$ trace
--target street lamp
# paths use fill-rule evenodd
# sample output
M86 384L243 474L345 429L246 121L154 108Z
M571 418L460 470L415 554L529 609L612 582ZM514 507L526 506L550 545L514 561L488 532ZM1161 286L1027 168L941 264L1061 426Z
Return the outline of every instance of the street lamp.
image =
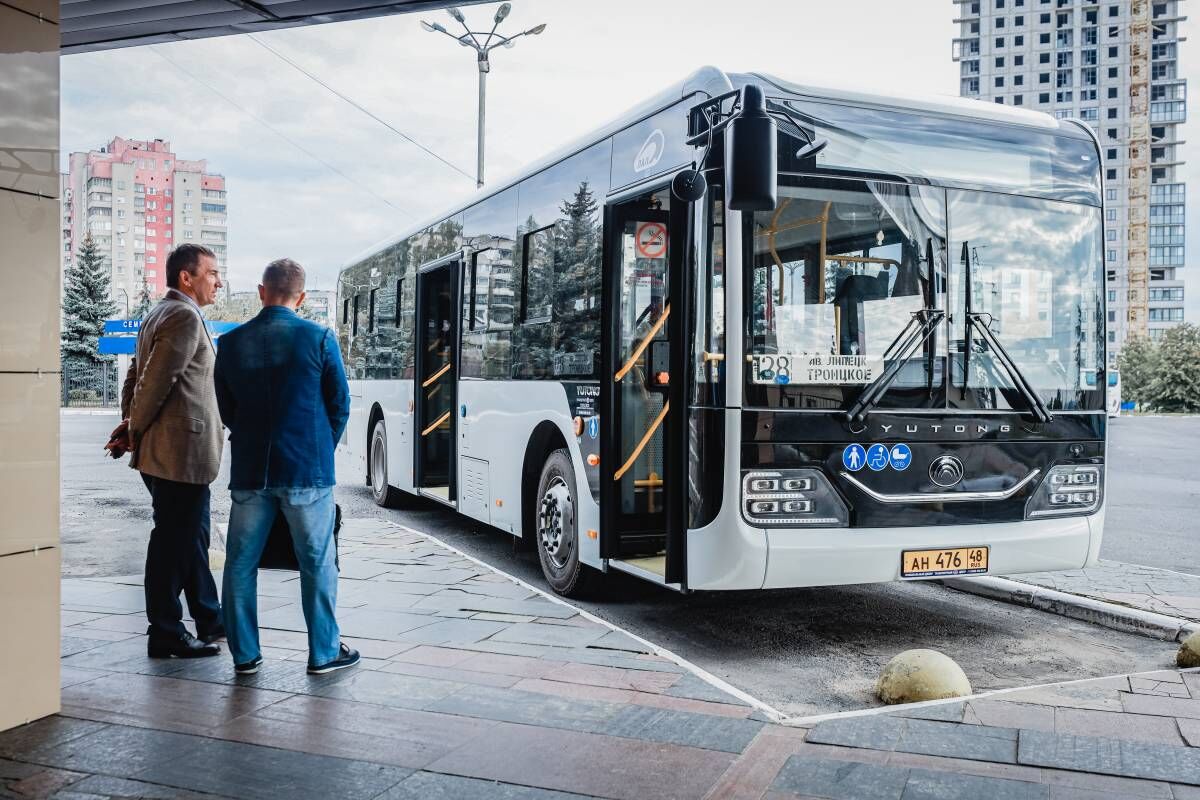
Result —
M440 24L422 20L420 24L425 31L444 34L457 41L461 46L473 49L477 55L478 82L477 188L484 186L484 150L485 128L486 77L490 69L489 53L496 47L512 48L519 37L540 34L546 29L546 24L540 24L510 37L497 33L498 25L509 15L511 4L506 2L501 4L494 15L492 28L489 32L471 31L462 12L457 8L448 8L449 15L463 27L464 34L456 36Z
M130 299L127 291L123 288L118 288L117 291L121 293L124 298L125 310L125 318L128 319L130 312Z

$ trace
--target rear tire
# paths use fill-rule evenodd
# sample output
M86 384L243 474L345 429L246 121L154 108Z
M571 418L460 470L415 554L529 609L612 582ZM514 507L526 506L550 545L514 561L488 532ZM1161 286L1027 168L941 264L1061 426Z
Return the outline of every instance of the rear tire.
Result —
M370 482L373 498L376 505L386 508L401 508L405 503L406 498L404 492L388 484L387 461L387 437L384 423L382 419L376 422L372 431L369 456L370 470Z
M574 473L570 457L566 448L551 452L543 468L534 502L534 534L540 562L546 580L556 593L569 597L579 597L589 594L599 583L600 574L579 561L579 534L576 510L578 506Z

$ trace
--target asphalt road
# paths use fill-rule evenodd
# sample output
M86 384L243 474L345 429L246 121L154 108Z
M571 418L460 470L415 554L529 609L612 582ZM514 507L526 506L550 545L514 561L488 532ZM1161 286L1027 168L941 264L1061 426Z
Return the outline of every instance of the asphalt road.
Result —
M1169 667L1175 650L1169 645L918 583L761 592L676 594L616 573L607 582L603 595L578 605L688 659L777 708L798 715L872 706L872 684L883 664L903 648L928 647L943 651L961 663L976 691ZM1195 519L1200 518L1200 486L1183 471L1200 437L1200 419L1119 419L1113 427L1105 556L1200 573ZM64 415L62 425L62 530L65 574L73 575L140 573L150 524L148 496L135 471L102 457L100 448L116 416ZM420 529L510 574L543 587L536 555L512 553L508 536L428 503L406 511L379 510L348 465L339 465L338 499L347 517L380 516ZM213 519L227 520L229 504L224 473L213 486Z

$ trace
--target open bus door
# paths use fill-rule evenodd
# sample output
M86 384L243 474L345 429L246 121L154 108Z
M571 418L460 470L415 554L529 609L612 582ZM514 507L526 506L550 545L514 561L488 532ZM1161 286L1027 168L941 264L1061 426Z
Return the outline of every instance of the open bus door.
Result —
M687 368L685 257L688 240L688 204L673 200L667 187L607 207L603 359L600 396L602 419L600 498L601 514L600 549L610 566L665 584L686 588Z

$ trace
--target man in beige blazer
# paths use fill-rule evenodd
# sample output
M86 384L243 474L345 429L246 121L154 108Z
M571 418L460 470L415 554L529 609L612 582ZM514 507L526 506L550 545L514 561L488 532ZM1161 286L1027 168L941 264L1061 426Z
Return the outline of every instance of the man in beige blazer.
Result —
M217 655L221 649L214 643L224 636L221 607L208 562L210 535L210 483L218 476L224 436L214 389L215 349L200 309L213 303L222 284L213 251L197 244L182 244L169 254L166 265L168 291L141 322L134 356L122 389L122 417L127 421L131 466L139 470L152 498L154 524L148 547L144 583L149 630L148 655L153 658L191 658ZM181 591L198 629L194 637L182 623Z

